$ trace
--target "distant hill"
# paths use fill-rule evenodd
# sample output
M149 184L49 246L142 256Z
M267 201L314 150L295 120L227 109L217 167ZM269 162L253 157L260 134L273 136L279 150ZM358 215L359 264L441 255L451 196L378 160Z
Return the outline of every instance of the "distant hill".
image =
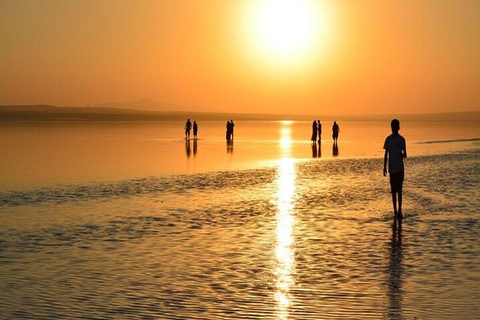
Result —
M225 113L178 111L146 111L121 108L101 107L61 107L49 105L12 105L10 106L0 106L0 121L119 121L155 121L184 120L187 118L198 120L226 120L230 119L241 120L306 120L319 119L328 121L332 120L349 121L347 120L366 121L388 121L395 117L402 121L449 122L480 122L480 111L445 113L423 114L373 115L345 115L341 116L323 115L301 115L269 114Z
M105 107L61 107L49 105L11 105L7 106L0 106L0 121L154 121L183 120L187 118L202 120L218 120L231 119L235 114L199 112L179 111L164 111L166 112L136 110ZM235 119L266 119L265 117L253 115L239 114Z
M180 112L187 111L191 111L195 109L194 107L187 107L174 104L167 104L163 103L150 99L144 98L146 99L142 99L133 101L126 103L108 103L96 105L93 107L98 108L108 108L125 109L145 111L170 112L174 110Z

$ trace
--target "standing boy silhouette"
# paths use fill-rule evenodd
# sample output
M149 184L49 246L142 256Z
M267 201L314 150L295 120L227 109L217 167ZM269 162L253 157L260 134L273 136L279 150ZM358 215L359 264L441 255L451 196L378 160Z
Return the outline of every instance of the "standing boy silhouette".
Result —
M403 136L399 135L400 124L398 119L393 119L391 122L391 126L392 134L387 137L384 144L385 153L384 158L384 162L383 175L386 176L387 172L387 158L388 160L388 170L390 177L390 181L394 214L395 219L402 219L402 191L404 176L404 167L403 158L407 158L406 146L406 142ZM397 198L398 200L398 211L397 208Z

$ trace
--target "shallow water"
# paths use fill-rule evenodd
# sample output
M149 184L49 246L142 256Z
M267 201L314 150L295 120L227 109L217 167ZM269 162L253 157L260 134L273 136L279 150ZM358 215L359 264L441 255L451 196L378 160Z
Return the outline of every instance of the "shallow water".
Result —
M478 141L464 141L452 143L432 143L436 148L422 154L411 152L406 162L406 178L404 188L404 219L401 229L392 227L388 180L381 175L382 159L377 157L345 156L310 159L297 157L297 145L310 148L310 144L295 143L291 124L281 124L275 159L258 160L257 165L234 169L140 177L108 180L92 179L82 183L52 183L37 188L37 183L5 188L0 194L0 319L43 319L62 318L85 319L239 319L478 319L480 314L480 247L477 240L480 230L480 154ZM439 140L463 139L456 136Z
M0 149L2 153L0 160L0 190L23 189L31 187L40 188L58 185L83 184L93 182L115 181L178 174L257 168L270 165L282 157L286 148L290 157L297 159L319 158L324 159L339 158L382 157L385 137L390 134L389 122L340 122L340 136L337 150L333 149L331 137L331 122L323 121L322 144L313 146L309 140L311 136L311 122L247 121L237 121L235 128L235 142L228 145L225 140L225 123L216 121L199 122L199 140L185 143L182 122L113 123L109 122L5 123L0 122ZM451 152L471 148L480 138L480 126L476 123L435 123L407 122L402 124L401 133L405 136L410 155L424 155ZM432 143L443 140L455 140L449 143Z

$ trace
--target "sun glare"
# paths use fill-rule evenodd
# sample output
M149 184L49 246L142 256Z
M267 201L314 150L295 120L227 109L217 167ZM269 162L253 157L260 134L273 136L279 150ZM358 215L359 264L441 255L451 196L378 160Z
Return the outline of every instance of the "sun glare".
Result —
M282 158L279 163L277 183L278 188L277 195L277 205L278 209L277 218L277 239L275 251L276 255L276 264L275 275L277 276L275 298L277 305L277 311L278 319L289 319L289 311L292 300L291 288L295 282L292 275L295 265L294 242L293 230L295 222L294 211L295 179L296 181L295 164L295 160L290 158L292 141L291 138L291 130L289 122L282 122L280 133L280 149Z
M254 2L250 9L248 27L250 34L249 36L254 48L255 54L264 57L263 61L268 61L276 63L305 61L308 57L316 55L321 47L326 45L327 29L329 19L326 8L321 1L305 0L264 0Z
M311 7L306 1L276 0L271 0L263 3L258 12L257 24L259 40L270 50L274 53L281 54L290 54L304 49L312 39L313 31L315 23L315 17Z

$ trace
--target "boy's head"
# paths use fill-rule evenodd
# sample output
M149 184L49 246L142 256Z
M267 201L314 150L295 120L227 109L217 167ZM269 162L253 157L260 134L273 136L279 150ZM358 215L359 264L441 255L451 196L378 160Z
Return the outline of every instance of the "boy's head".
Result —
M400 123L398 119L393 119L391 122L391 127L392 133L398 133L398 132L400 128Z

